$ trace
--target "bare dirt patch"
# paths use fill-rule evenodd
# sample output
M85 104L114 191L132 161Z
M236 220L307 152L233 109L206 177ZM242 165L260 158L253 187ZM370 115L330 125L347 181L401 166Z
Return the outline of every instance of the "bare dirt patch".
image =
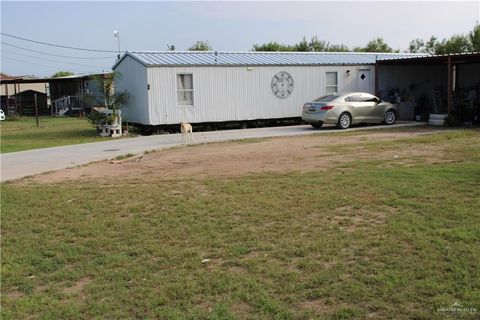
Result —
M78 294L82 292L85 286L89 283L90 283L91 279L87 278L83 278L72 284L72 286L64 288L62 291L63 293L68 294Z
M25 294L19 291L15 290L16 291L5 292L1 294L3 294L8 298L14 300L19 299L25 296Z
M301 309L309 310L313 311L318 314L324 314L322 315L328 314L335 310L336 304L337 303L333 302L329 299L324 298L320 298L314 300L302 302L300 305Z
M231 307L232 313L237 316L241 319L247 319L252 318L251 315L255 313L255 309L252 306L245 302L241 301L232 304Z
M115 162L103 161L71 169L66 169L39 175L21 181L27 182L50 183L65 182L75 180L104 180L120 178L124 180L139 180L160 179L176 177L209 176L234 176L266 172L274 172L297 171L303 172L324 170L336 164L355 160L382 159L388 159L406 164L412 162L412 158L416 161L420 158L432 163L438 161L441 155L441 150L436 147L426 146L419 148L398 149L386 148L373 151L362 147L363 143L388 141L434 133L431 129L416 128L411 131L376 132L372 131L348 135L332 135L328 134L264 139L259 139L256 143L235 142L215 143L200 145L194 145L150 152L145 154L130 161ZM341 152L345 149L353 148L356 152ZM330 146L339 146L338 151Z
M383 207L379 210L375 211L364 209L357 209L351 206L346 206L342 207L339 207L334 210L338 213L333 217L332 222L334 223L342 230L348 233L351 233L358 230L362 230L379 226L385 223L388 216L395 213L395 208L389 207Z

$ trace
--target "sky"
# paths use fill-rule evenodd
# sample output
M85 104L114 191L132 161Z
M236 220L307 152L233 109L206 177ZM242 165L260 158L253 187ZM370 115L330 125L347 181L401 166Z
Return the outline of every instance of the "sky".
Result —
M185 50L197 40L208 41L217 51L249 51L253 45L274 41L287 44L297 43L305 36L307 40L314 36L334 44L345 44L349 46L364 46L368 41L381 36L392 48L405 51L412 39L419 38L428 39L432 34L441 39L460 33L467 34L480 19L480 0L467 2L449 1L379 1L373 2L359 1L349 2L343 1L327 2L269 1L265 2L251 1L226 1L218 2L196 1L163 2L159 1L142 2L112 1L105 2L91 1L72 2L64 1L49 2L1 1L1 33L43 42L73 47L113 51L118 51L118 39L113 36L113 31L118 30L121 50L165 51L168 45L173 45L179 50ZM49 76L57 71L64 70L76 73L88 73L109 71L116 60L117 52L89 52L48 46L1 35L1 72L13 75Z

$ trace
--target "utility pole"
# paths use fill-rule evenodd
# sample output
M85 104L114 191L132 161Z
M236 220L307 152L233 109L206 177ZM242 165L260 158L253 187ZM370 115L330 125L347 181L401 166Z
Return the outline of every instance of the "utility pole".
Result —
M34 101L35 111L36 121L36 125L37 129L39 127L39 123L38 108L37 97L37 93L35 93L34 96Z
M116 39L117 37L118 49L118 55L117 57L119 61L121 55L120 44L120 36L118 31L116 30L114 30L113 34Z

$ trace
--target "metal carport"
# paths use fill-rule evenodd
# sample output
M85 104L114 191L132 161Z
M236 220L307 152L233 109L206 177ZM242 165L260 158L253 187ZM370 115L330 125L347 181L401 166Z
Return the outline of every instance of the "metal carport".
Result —
M396 59L385 59L377 60L375 71L375 91L379 96L387 92L398 91L403 93L418 104L418 100L421 95L426 95L429 100L429 109L424 111L431 111L437 97L443 105L443 112L450 113L461 106L467 105L473 108L473 120L479 120L480 104L480 51L471 53L465 53L402 58Z

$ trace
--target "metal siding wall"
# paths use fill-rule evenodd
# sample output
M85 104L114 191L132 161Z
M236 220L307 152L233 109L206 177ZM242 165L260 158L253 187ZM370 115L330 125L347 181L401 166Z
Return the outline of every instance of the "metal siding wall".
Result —
M149 107L147 93L147 76L146 67L141 64L130 57L127 56L113 71L121 73L121 77L115 80L115 90L122 91L127 91L129 94L129 101L127 107L122 109L122 116L124 120L142 124L147 124L150 122L149 111Z
M149 95L151 124L174 124L184 121L195 123L203 122L231 121L276 118L299 117L304 103L324 94L325 71L338 71L339 91L356 91L357 69L371 69L373 78L373 66L273 66L266 67L257 66L250 70L245 67L199 67L151 67L147 69L150 88ZM194 107L177 106L176 75L183 73L193 73L194 101ZM281 71L287 71L294 79L294 88L292 94L284 99L276 98L271 89L271 82L274 75ZM346 70L350 70L350 75L346 76Z
M434 84L442 86L446 89L447 71L447 65L395 65L391 66L387 65L381 65L378 70L379 74L379 90L387 92L393 88L397 88L401 90L408 89L410 85L414 84L417 88L416 91L420 90L426 92L431 96Z

